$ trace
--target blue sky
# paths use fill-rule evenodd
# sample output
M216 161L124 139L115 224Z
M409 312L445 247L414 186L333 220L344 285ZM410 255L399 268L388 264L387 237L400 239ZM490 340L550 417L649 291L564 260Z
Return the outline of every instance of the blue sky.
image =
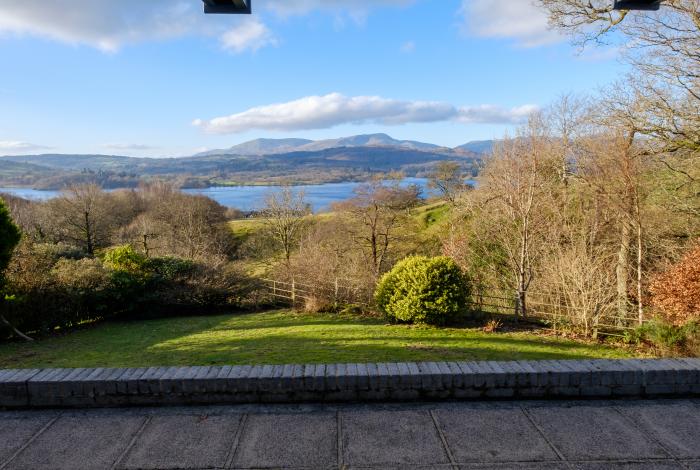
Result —
M543 13L524 0L374 0L363 10L355 0L256 0L252 16L203 16L200 0L52 0L26 0L0 4L0 154L63 152L159 156L185 155L206 149L226 147L258 137L302 137L316 139L383 131L395 137L453 146L472 140L495 138L517 125L531 109L546 105L561 94L593 92L625 72L613 49L591 49L581 55L564 39L547 30Z

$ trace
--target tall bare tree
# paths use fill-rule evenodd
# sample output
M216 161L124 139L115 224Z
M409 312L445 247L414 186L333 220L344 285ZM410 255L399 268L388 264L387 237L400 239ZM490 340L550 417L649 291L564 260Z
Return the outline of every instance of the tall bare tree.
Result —
M572 94L564 94L552 103L545 111L545 118L554 138L552 142L553 150L559 154L560 162L560 177L563 184L568 184L574 170L575 163L578 157L579 149L577 142L579 138L591 129L586 125L590 110L589 102L582 97Z
M161 235L162 224L159 224L149 213L142 213L133 219L131 223L121 229L121 238L139 248L144 253L146 257L150 257L153 252L159 248L156 241Z
M268 194L265 200L265 206L262 213L267 232L276 242L283 255L283 261L288 274L291 274L291 260L292 252L298 244L304 229L308 223L308 216L311 212L311 208L307 202L303 191L295 191L289 187L284 187L278 191Z
M700 0L664 0L659 11L641 11L613 10L613 2L606 0L538 0L539 4L548 11L550 23L553 27L570 34L576 43L584 45L590 42L614 41L613 32L618 32L621 39L617 45L623 49L625 58L636 68L625 81L645 102L646 113L638 124L641 133L658 138L664 145L664 150L671 152L693 150L700 151Z
M348 225L354 242L362 251L375 279L383 272L393 244L400 236L398 229L407 219L407 210L415 206L420 196L420 189L415 186L401 187L398 179L387 181L379 177L370 182L359 186L355 191L356 196L333 207L345 215L351 221Z
M93 184L71 186L63 191L60 196L48 202L48 206L50 210L50 216L54 219L49 222L60 238L81 247L87 254L93 255L96 249L107 246L109 242L113 220L108 200L105 193L97 186Z
M528 291L536 273L536 267L546 243L546 236L551 220L552 201L559 178L560 157L553 151L551 133L540 115L533 115L528 123L515 138L507 138L495 146L492 156L488 160L479 181L479 186L468 203L468 218L472 226L471 232L476 242L471 245L476 257L489 260L489 264L498 269L499 259L506 267L509 277L508 283L515 292L516 302L516 315L525 317L527 313L527 301Z

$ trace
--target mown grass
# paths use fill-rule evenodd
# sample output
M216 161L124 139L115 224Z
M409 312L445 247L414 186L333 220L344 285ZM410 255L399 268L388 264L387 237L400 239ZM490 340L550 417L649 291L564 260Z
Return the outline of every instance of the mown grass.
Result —
M597 343L586 343L535 334L531 332L485 333L479 328L435 328L385 324L381 319L334 314L304 314L287 311L276 311L264 313L174 318L125 322L106 322L61 336L42 339L32 343L0 344L0 368L39 367L129 367L159 365L210 365L410 361L620 358L633 356L632 352L626 349Z
M264 220L260 218L250 218L246 219L237 219L229 222L229 226L234 236L241 242L251 235L260 230L264 227Z

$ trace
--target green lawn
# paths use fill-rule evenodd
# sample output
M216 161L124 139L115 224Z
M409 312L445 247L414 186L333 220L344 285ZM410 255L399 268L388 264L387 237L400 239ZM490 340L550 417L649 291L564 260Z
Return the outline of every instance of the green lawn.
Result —
M476 328L437 328L388 325L379 319L327 314L301 314L284 311L253 314L178 318L128 322L107 322L64 335L27 343L0 344L0 368L37 367L96 367L101 366L124 367L159 365L210 365L357 362L386 362L407 361L614 358L630 357L634 353L626 349L593 343L583 343L525 332L507 333L486 333Z

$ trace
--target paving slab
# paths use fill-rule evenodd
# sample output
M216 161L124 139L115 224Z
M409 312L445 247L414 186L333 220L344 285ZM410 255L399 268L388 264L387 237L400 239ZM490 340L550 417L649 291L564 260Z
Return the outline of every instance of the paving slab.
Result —
M682 470L684 467L674 460L654 460L656 461L636 462L594 462L576 463L572 466L577 470Z
M347 466L343 467L343 470L453 470L456 468L451 464L436 464L434 465L414 465L408 466L404 465L392 466L383 465L379 466Z
M565 462L510 462L504 463L493 463L479 464L475 463L471 464L464 464L458 467L461 470L507 470L511 469L516 470L570 470L570 467Z
M253 405L106 409L63 412L49 411L0 411L0 469L103 469L118 463L118 469L197 469L226 467L230 461L232 468L328 468L419 469L610 469L644 470L649 468L700 470L700 458L674 458L672 454L694 455L697 438L698 400L664 400L629 401L443 402L400 404L353 404ZM540 441L541 432L567 461L558 461Z
M343 456L344 464L351 466L374 466L404 464L423 465L445 464L450 463L439 435L429 413L425 411L361 411L363 412L341 413Z
M146 419L140 416L112 414L104 415L62 416L38 437L11 462L7 468L34 470L42 469L61 470L101 470L112 466L129 444L133 436Z
M337 420L335 413L308 413L306 414L277 414L249 415L246 420L234 459L234 467L249 468L309 467L315 468L333 466L337 466Z
M609 403L593 404L579 402L570 404L553 404L542 406L526 406L527 411L549 440L567 459L583 461L594 460L620 460L624 459L669 458L662 447L654 442L622 415L614 411L614 407Z
M143 430L125 458L118 467L122 468L135 469L191 468L223 468L232 449L241 416L237 415L210 416L204 415L174 415L172 416L154 416Z
M9 459L26 443L39 431L53 419L55 415L45 414L39 415L31 415L24 417L18 415L14 417L0 417L0 467Z
M557 455L519 407L491 405L466 407L459 410L438 410L434 412L436 419L446 439L448 446L457 462L520 461L532 461L557 460Z
M691 403L683 402L671 402L660 404L644 404L630 403L625 406L618 406L619 411L629 417L642 429L647 432L662 444L673 456L683 459L700 459L700 408Z

